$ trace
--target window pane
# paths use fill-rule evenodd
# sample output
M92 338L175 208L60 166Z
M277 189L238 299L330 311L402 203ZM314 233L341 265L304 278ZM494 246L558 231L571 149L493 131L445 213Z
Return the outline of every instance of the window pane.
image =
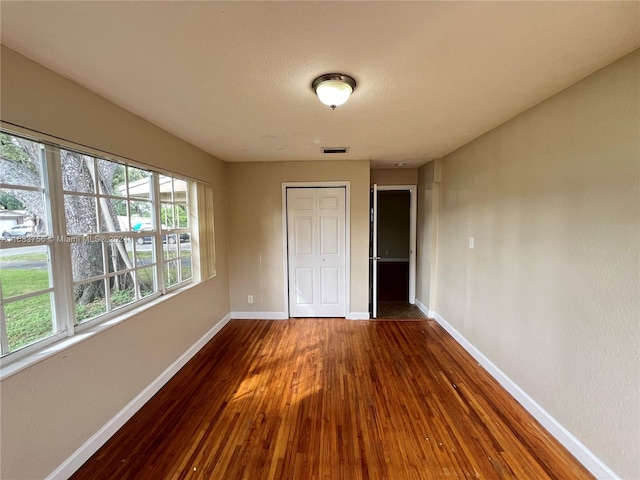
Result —
M173 185L171 177L163 176L165 175L159 175L160 198L161 202L173 202L173 190L172 192Z
M164 275L165 287L171 287L179 282L179 268L178 261L174 260L164 264Z
M130 206L131 224L133 231L137 231L143 226L147 225L150 227L152 224L152 216L153 212L152 203L148 202L140 201L131 201Z
M95 193L94 171L95 166L93 157L62 149L60 151L62 172L63 186L64 190L81 193Z
M130 275L119 275L111 278L110 281L111 304L113 309L128 304L135 300L135 290L134 283Z
M5 303L4 307L8 344L10 353L11 352L54 334L52 307L52 293L44 294L13 302Z
M181 270L181 281L184 281L192 277L192 266L191 257L183 257L180 264Z
M135 232L152 232L147 235L152 235L156 230L153 224L153 219L149 218L141 218L140 220L135 222L132 229ZM140 244L145 242L139 242Z
M76 195L65 195L65 210L67 234L71 235L78 234L92 234L97 233L96 203L95 198L91 197Z
M3 221L16 221L16 223L22 223L24 215L24 211L26 208L25 204L20 200L20 197L29 192L17 189L0 189L0 209L3 210ZM6 214L11 211L19 211L15 213L15 217Z
M161 209L161 216L162 228L174 229L174 219L173 204L162 204Z
M180 253L180 256L189 255L191 254L191 234L187 233L181 233L180 236L180 245L179 249Z
M50 288L51 282L49 275L49 255L47 246L29 246L24 247L0 250L0 276L2 287L2 295L4 299L8 299L12 297Z
M175 206L177 228L188 228L188 207L185 205L181 205L179 204Z
M140 296L142 298L152 294L156 292L157 288L155 280L156 276L156 267L147 267L149 268L144 268L137 271L137 279Z
M105 292L103 279L96 281L74 286L74 293L76 308L76 322L80 323L86 320L106 312Z
M151 181L152 177L150 172L129 166L128 168L129 182L129 196L134 197L147 199L151 199Z
M74 282L81 281L90 278L102 275L104 274L103 251L101 242L84 242L80 243L75 243L71 244L71 253L73 277Z
M124 246L126 250L127 254L127 256L132 265L135 265L136 263L135 242L133 238L126 238L124 241Z
M103 232L130 231L130 226L128 212L128 202L125 200L111 198L101 199L102 213L102 223L101 228Z
M35 142L17 137L4 133L0 133L0 156L2 160L0 163L0 182L13 185L37 187L43 186L43 170L42 165L43 145Z
M174 195L173 200L175 202L187 203L187 185L188 185L186 181L181 179L174 179L173 184L173 190Z
M163 250L165 259L174 258L178 256L177 234L173 234L169 235L163 235Z
M0 208L3 212L2 218L3 220L2 235L3 239L23 239L30 236L47 236L49 233L47 222L46 204L43 192L30 191L17 189L0 189Z
M118 241L110 241L106 244L107 250L109 256L108 261L108 272L117 272L133 268L133 263L130 259L125 244L125 239Z
M135 240L136 244L140 246L145 245L153 245L153 238L152 233L154 233L149 230L151 229L144 228L139 231L144 232L150 231L148 235L139 236L135 238Z
M127 196L127 190L125 174L125 166L121 164L102 159L98 159L98 164L100 193L104 195L119 196Z
M154 252L155 246L152 242L139 244L141 238L136 238L135 257L135 266L137 267L152 264L156 262L155 256Z

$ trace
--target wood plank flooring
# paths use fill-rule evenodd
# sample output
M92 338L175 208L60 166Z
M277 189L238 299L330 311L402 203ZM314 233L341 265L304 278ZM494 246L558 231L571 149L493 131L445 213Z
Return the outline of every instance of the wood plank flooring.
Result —
M233 320L211 341L71 478L76 479L225 479L390 479L587 479L594 478L552 438L433 320L406 322L373 322L338 319L294 319L287 321Z

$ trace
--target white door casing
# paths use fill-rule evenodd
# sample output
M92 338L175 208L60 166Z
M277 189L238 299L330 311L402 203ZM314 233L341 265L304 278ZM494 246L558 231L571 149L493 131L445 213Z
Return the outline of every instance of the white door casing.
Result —
M405 190L410 192L410 224L409 267L409 295L408 302L415 305L416 285L416 248L417 226L417 200L416 195L417 189L417 185L388 185L382 186L374 184L371 186L372 198L371 213L372 211L371 227L372 231L371 236L371 247L370 268L372 269L371 286L371 295L372 299L371 312L372 318L377 318L377 280L378 260L379 260L377 244L378 230L378 193L381 191L398 191Z
M346 241L345 230L345 188L287 188L287 228L289 295L289 314L294 317L346 317L345 250Z
M409 298L408 300L410 304L415 304L416 278L416 257L417 221L417 185L376 185L376 192L385 191L408 191L410 194L410 232L409 261L410 270L409 271ZM377 237L377 230L375 234ZM376 228L377 229L377 221Z

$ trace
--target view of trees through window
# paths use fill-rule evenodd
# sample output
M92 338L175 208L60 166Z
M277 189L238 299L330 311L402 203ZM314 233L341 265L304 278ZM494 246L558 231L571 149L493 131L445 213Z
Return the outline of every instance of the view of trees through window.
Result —
M0 228L2 235L0 246L0 296L2 311L0 322L3 355L145 298L192 279L191 230L189 223L189 181L63 148L48 145L0 132ZM60 286L66 282L73 286L73 304L70 308L56 307L71 296ZM66 310L74 319L58 318Z

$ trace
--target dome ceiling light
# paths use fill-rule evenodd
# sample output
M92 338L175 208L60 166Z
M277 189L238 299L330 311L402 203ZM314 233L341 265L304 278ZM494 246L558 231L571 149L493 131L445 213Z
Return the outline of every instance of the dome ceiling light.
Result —
M333 109L345 103L356 88L356 80L351 76L339 73L323 74L312 82L312 88L322 103L329 106Z

